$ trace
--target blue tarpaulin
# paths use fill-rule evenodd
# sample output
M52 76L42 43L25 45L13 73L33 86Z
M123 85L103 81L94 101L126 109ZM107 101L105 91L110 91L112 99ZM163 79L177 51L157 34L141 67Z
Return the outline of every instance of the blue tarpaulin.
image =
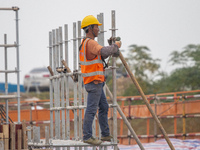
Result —
M17 84L14 84L8 83L8 93L12 93L17 92ZM0 83L0 93L5 93L5 83ZM20 92L25 92L23 85L20 85Z

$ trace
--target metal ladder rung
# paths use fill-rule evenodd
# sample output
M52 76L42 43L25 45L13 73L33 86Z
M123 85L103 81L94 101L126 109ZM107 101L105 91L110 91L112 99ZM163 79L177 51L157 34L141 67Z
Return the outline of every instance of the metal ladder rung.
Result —
M2 45L1 43L0 47L8 47L6 48L11 47L17 47L17 45L15 44L4 44Z
M0 95L0 99L13 99L17 98L17 95Z
M15 70L0 70L0 73L17 73L19 71Z

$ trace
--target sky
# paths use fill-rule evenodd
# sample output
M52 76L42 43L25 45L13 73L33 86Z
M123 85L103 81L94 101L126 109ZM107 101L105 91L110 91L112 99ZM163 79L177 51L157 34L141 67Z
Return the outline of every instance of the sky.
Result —
M175 68L168 63L170 53L175 50L181 51L186 46L189 44L200 44L200 0L118 0L102 0L98 1L94 0L85 0L83 1L77 0L0 0L0 8L9 8L16 6L20 8L19 12L19 32L20 79L20 83L23 84L23 78L30 70L36 67L47 67L49 64L49 51L48 47L49 41L49 32L59 27L64 27L64 24L68 24L69 28L69 39L72 39L73 27L72 29L73 22L81 21L85 16L90 15L98 16L96 15L102 13L104 14L104 29L108 32L105 32L105 40L111 37L111 31L109 30L111 27L111 11L115 9L116 17L116 35L121 37L122 43L121 49L125 51L124 56L128 55L127 51L130 45L135 44L139 46L147 46L150 50L152 57L161 59L161 69L168 72L169 72ZM0 10L0 44L4 44L4 34L7 34L7 43L12 44L16 41L15 20L15 11L4 11ZM16 66L16 51L13 47L8 50L8 69L13 70ZM4 70L4 48L0 48L0 70ZM9 74L8 83L17 83L17 78L15 74ZM0 73L0 82L5 82L4 74ZM72 71L72 61L71 59L69 65ZM68 44L72 45L73 41ZM104 45L108 45L106 41Z

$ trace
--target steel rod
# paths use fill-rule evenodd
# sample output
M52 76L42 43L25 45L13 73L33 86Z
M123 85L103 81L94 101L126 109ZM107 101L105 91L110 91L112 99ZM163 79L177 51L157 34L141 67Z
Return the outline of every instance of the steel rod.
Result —
M116 58L114 57L112 57L112 64L113 68L112 72L112 76L113 92L113 105L116 105L117 104L116 99L116 94L117 96L116 91L117 91L116 88L117 87L116 80ZM117 143L117 111L116 107L113 107L113 135L114 143ZM112 25L112 29L114 29L116 28L116 23L115 12L113 9L111 13L112 22L111 27ZM114 31L116 30L112 30L112 37L116 37L116 32ZM114 146L114 150L117 150L117 146Z
M73 25L73 68L75 72L77 69L77 48L76 33L76 22L74 22ZM78 137L77 129L78 131L77 122L77 111L75 108L74 113L74 137L76 141ZM74 106L77 106L77 84L78 86L77 82L74 82ZM75 148L76 150L78 149L76 148Z
M127 126L133 136L137 143L140 148L140 149L144 150L144 148L139 139L137 136L137 135L133 129L131 125L122 111L119 105L117 104L116 103L117 109L118 111L122 118L123 118L124 122ZM109 96L111 101L113 101L113 96L107 85L105 83L106 90L108 94L108 96Z
M65 61L68 65L69 61L68 44L68 26L67 24L64 26L65 30L64 28L65 32ZM66 140L69 140L70 138L70 117L69 110L66 110ZM66 95L65 93L66 99L66 107L70 106L69 105L69 76L66 76L65 79Z
M8 74L5 72L5 95L8 95ZM8 124L9 123L8 118L8 110L9 112L8 107L8 99L5 99L6 113L6 123ZM7 62L8 64L7 57L7 47L4 48L5 56L5 71L6 71L7 71L7 65L8 67ZM8 35L4 34L4 43L6 46L7 42L7 36Z
M20 113L20 74L19 69L20 71L19 56L19 26L18 19L19 21L18 16L18 10L20 10L16 7L15 11L16 15L16 46L17 44L16 51L17 67L16 66L17 74L17 94L18 110L18 124L20 124L20 119L21 121L20 116L21 116Z
M62 40L63 42L62 31L62 27L59 27L59 37L60 51L60 60L63 60L63 45ZM65 106L64 95L64 75L61 79L61 90L60 88L61 92L61 107L64 107ZM65 110L62 110L62 139L65 139ZM60 66L62 67L63 65L61 61L60 62ZM62 72L61 75L63 74Z
M151 114L155 120L157 124L165 138L169 146L172 150L174 150L174 148L165 131L163 127L155 114L152 109L148 101L141 88L133 74L125 60L121 52L120 51L119 57L124 65L127 71L130 76L130 77L135 85L138 91L142 97Z
M79 95L78 99L79 99L78 105L81 106L82 106L82 77L80 73L78 76L78 97ZM79 109L79 140L80 140L84 139L82 137L82 111L83 110ZM78 32L78 48L81 44L81 21L79 21L77 22L78 26L78 30L77 28ZM79 51L78 53L78 71L81 71L80 62L79 55ZM79 147L79 150L83 149L81 148L83 147Z
M49 32L49 64L50 68L54 67L53 66L52 59L53 56L52 51L52 32ZM50 109L53 108L53 80L50 80ZM50 124L50 137L53 138L53 112L50 112L50 121L51 119ZM50 70L50 75L52 76L54 75L52 70L51 68Z

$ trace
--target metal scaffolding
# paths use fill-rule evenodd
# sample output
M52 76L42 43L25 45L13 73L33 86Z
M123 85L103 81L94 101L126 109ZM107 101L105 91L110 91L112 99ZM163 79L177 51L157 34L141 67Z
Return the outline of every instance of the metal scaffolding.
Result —
M15 12L16 17L15 22L16 20L16 42L13 44L7 44L7 36L8 35L4 34L4 44L0 44L0 47L4 47L5 61L5 70L0 70L0 73L4 73L5 75L5 95L0 95L0 100L5 100L6 112L6 121L7 125L9 123L8 116L8 100L10 99L17 98L18 106L18 123L20 123L20 77L19 60L19 35L18 14L19 8L17 7L14 7L10 8L0 8L0 10L10 11L11 10ZM10 73L16 73L17 75L17 95L8 95L8 74ZM17 63L15 69L12 70L8 70L8 58L7 54L8 48L14 48L12 47L16 48L16 57Z
M69 40L68 35L68 24L64 25L64 33L61 26L60 27L49 32L49 70L51 75L50 80L50 130L47 126L45 135L46 139L41 141L40 138L39 127L33 127L33 139L31 139L31 131L28 132L29 141L28 145L35 148L39 147L54 148L58 149L66 147L69 149L72 147L77 150L77 149L81 150L83 148L87 150L87 147L92 147L92 149L96 149L97 146L92 145L83 143L82 134L82 124L83 116L87 104L86 100L87 95L86 91L82 85L82 77L79 62L78 52L78 48L77 44L80 46L82 37L81 32L81 21L73 22L73 39ZM120 108L116 101L116 61L114 57L112 61L113 62L112 66L107 69L112 69L113 81L113 95L105 84L105 89L113 103L109 105L111 111L113 112L112 122L113 126L113 140L110 142L103 142L98 148L107 150L108 146L112 146L114 150L118 150L117 141L117 111L119 112L132 134L140 148L144 149L142 145L127 119ZM100 28L99 34L97 39L100 45L104 46L104 19L103 12L96 16L103 24ZM93 137L101 138L100 129L98 123L98 117L96 114L93 124ZM73 47L73 71L72 73L68 66L70 57L69 54L69 42L72 41ZM115 16L115 11L111 11L111 36L114 37L116 36ZM69 86L69 81L71 78L74 80L73 85L73 105L69 101L69 97L70 93ZM72 114L74 117L73 123L74 121L73 128L70 123L71 118L70 117ZM62 70L61 72L58 72L58 68ZM51 134L49 136L49 129ZM64 34L64 40L62 39ZM96 132L98 128L98 134Z

